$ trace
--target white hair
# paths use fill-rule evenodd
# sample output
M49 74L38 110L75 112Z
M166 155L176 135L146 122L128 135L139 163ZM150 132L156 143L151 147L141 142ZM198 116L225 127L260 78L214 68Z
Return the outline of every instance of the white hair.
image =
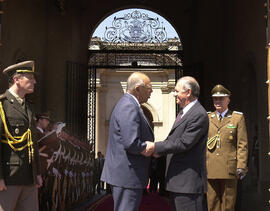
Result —
M198 98L200 93L200 87L198 83L195 79L195 78L189 76L185 76L185 77L180 78L178 82L182 81L181 82L183 86L183 89L186 90L190 89L191 91L192 96Z
M127 89L125 90L129 91L133 91L136 86L140 86L145 85L144 81L143 81L141 77L140 79L140 74L144 74L142 73L141 73L136 72L132 73L129 77L127 81Z

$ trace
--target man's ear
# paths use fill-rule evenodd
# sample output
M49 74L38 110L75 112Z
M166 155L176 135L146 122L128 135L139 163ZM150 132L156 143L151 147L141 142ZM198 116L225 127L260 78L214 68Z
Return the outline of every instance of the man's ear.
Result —
M134 90L137 92L139 92L140 87L139 86L135 86Z
M17 83L19 78L18 75L14 75L13 78L13 84Z
M188 91L187 96L190 97L192 93L191 94L191 89L188 89Z

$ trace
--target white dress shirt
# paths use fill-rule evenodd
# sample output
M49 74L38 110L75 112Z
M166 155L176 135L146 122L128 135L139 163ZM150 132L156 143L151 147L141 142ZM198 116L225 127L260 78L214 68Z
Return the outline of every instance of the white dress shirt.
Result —
M181 117L182 118L188 111L188 109L189 111L194 104L195 106L195 104L198 100L197 99L191 102L183 108L183 113Z

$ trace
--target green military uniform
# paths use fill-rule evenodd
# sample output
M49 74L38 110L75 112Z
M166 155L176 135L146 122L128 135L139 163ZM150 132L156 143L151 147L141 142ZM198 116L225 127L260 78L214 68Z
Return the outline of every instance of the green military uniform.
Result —
M5 135L6 133L3 122L1 117L0 123L1 139L0 149L2 153L0 158L1 162L0 169L0 179L4 179L6 185L24 185L35 184L35 181L37 174L40 174L39 162L38 157L37 145L36 141L32 138L33 144L31 148L27 146L22 150L17 149L24 147L31 140L25 140L24 142L12 145L14 149L7 143ZM26 101L24 109L19 103L13 95L7 90L0 98L2 104L5 117L6 124L8 131L12 137L22 136L28 129L33 130L32 128L34 123L30 106Z
M248 144L246 128L244 115L240 112L232 111L228 110L221 122L216 112L211 112L208 114L209 118L209 130L207 146L207 167L208 189L207 198L209 211L233 211L236 199L238 175L236 173L238 169L246 169L248 156Z
M8 90L0 96L0 137L1 135L0 144L0 180L3 180L7 188L7 190L0 191L0 210L12 210L20 203L18 210L36 210L38 204L36 204L37 196L31 200L32 202L25 205L22 201L16 201L19 200L20 191L24 188L27 190L23 192L31 192L31 194L37 195L36 184L37 175L40 175L40 168L37 144L31 132L34 127L34 122L30 104L25 99L21 99L15 94L10 92L12 90ZM9 77L15 74L26 73L33 73L33 61L28 61L26 62L20 63L13 66L9 69L6 70Z

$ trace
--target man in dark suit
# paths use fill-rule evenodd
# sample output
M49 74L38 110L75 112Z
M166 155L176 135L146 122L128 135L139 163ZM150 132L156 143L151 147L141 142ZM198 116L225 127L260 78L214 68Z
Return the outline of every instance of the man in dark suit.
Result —
M148 180L148 172L150 161L149 157L152 153L148 148L146 141L150 141L149 143L154 140L153 132L147 120L142 111L140 105L146 102L151 95L152 89L149 77L142 73L134 72L136 73L131 74L127 81L127 92L119 101L116 105L112 113L110 121L108 146L106 154L105 161L101 177L101 180L111 185L114 204L114 211L137 211L140 203L143 190L147 186Z
M168 136L165 141L159 142L152 144L155 151L155 156L167 155L166 176L166 189L171 192L172 200L172 206L175 211L201 211L205 209L203 202L203 197L206 192L207 187L206 170L206 145L209 123L207 113L198 101L200 86L194 78L188 76L179 79L175 88L175 95L177 104L181 107L181 110L177 117L175 122Z
M0 96L0 131L1 135L0 148L0 210L38 210L38 204L37 187L42 186L42 179L40 175L40 167L36 140L32 137L31 133L34 128L34 122L33 117L29 103L25 99L25 95L33 92L36 81L34 75L34 61L26 61L11 66L3 70L4 74L8 75L10 87L4 94Z

